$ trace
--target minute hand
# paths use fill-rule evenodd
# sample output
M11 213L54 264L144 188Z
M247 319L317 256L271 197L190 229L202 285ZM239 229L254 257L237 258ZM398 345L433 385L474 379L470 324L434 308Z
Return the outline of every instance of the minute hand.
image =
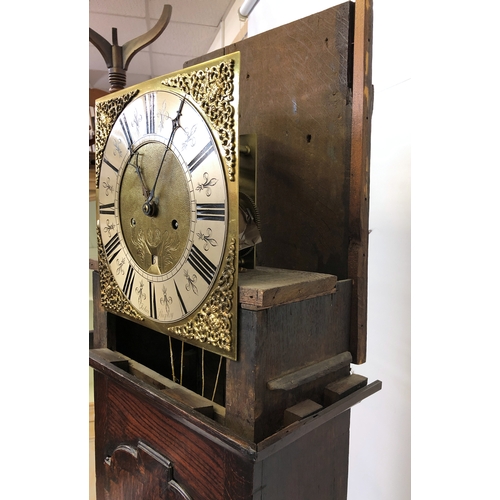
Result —
M180 126L180 118L182 114L182 110L186 97L184 96L181 102L176 116L172 121L172 130L164 153L157 174L156 178L151 191L147 200L146 199L146 204L151 204L154 198L155 190L156 185L159 178L166 155L172 144L175 133Z

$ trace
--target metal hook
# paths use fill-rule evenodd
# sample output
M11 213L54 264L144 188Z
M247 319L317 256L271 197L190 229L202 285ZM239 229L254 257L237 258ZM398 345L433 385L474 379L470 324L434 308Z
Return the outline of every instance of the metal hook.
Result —
M103 57L108 68L108 78L111 86L109 90L111 92L125 88L126 84L126 72L130 62L134 55L157 39L163 32L171 19L172 5L164 5L162 13L156 25L149 31L127 42L122 46L118 45L117 29L112 27L112 44L90 27L89 30L89 40L99 51Z

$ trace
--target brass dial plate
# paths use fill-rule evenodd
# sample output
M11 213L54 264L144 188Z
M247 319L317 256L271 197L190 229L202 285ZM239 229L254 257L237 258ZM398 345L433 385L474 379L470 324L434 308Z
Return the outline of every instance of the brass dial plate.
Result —
M220 120L211 118L203 109L206 99L199 102L191 95L190 88L175 75L150 81L135 93L129 89L126 95L132 96L119 112L111 105L116 116L97 107L98 120L110 125L103 132L105 140L96 155L98 198L98 241L100 248L101 294L106 308L137 321L144 321L147 326L232 358L236 359L237 241L237 216L238 190L236 129L237 117L233 101L230 106L235 117L221 125ZM110 105L113 99L123 99L122 95L112 95L105 102ZM195 75L194 81L202 76L202 69L187 74ZM229 124L233 132L228 135L223 128ZM233 144L228 148L227 137L233 137ZM218 106L228 105L223 93L219 92L225 100ZM219 82L212 89L221 89Z

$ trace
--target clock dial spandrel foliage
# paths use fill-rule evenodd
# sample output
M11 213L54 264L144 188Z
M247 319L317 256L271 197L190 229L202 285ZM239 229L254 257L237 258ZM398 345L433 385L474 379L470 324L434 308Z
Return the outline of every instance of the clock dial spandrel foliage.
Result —
M239 76L239 54L233 54L194 68L162 77L108 96L97 101L96 164L98 199L98 244L102 303L107 310L143 323L152 328L231 358L236 358L238 172L237 167L237 114L238 92L234 82Z

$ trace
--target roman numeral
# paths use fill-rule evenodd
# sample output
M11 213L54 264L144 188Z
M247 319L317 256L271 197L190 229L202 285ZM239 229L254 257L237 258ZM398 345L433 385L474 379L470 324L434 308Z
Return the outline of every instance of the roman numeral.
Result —
M208 285L211 283L216 271L216 266L194 245L193 245L189 256L188 261L198 274L205 280Z
M176 293L178 298L184 315L187 314L187 309L185 305L179 290L175 281L174 279L175 290L176 288Z
M225 203L203 203L196 205L197 215L197 220L219 221L223 222L225 219Z
M147 93L145 95L146 117L146 134L150 134L155 132L155 126L156 104L156 94Z
M153 319L157 319L156 297L155 292L155 288L152 282L149 282L149 286L150 306L150 315Z
M132 295L133 285L135 275L134 270L129 264L129 266L125 280L123 291L127 298L130 300Z
M104 248L107 256L108 258L108 262L111 263L119 252L121 251L119 237L118 239L118 234L115 234L107 243Z
M99 207L99 213L105 215L115 215L115 210L114 203L111 203L107 204L100 204Z
M212 141L210 141L198 154L188 165L189 171L192 173L214 150L214 145Z
M125 116L120 117L120 123L126 140L128 149L130 149L133 143L132 138L128 124Z
M113 165L106 157L103 157L103 161L116 173L118 173L118 168Z

